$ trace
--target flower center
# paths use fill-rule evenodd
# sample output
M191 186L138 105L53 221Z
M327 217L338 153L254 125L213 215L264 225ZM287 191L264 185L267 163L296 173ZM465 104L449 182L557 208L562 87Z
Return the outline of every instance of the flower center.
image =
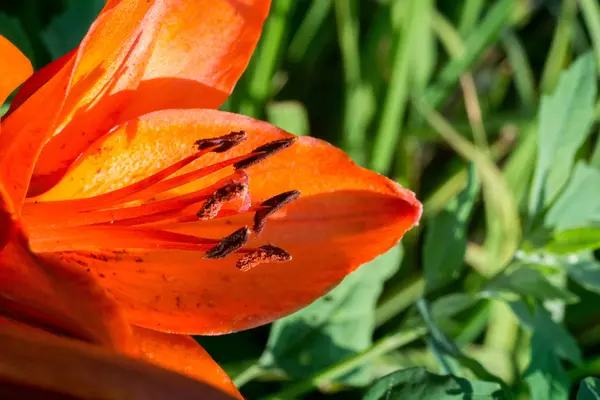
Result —
M204 155L210 153L225 153L245 140L247 136L244 131L230 133L221 137L199 140L194 143L197 149L194 153L154 174L123 188L89 198L55 201L31 201L25 204L23 214L29 233L31 248L37 252L74 252L110 249L171 249L203 252L206 259L220 259L235 253L242 253L236 264L243 272L261 263L289 261L292 257L284 250L271 244L255 248L246 247L252 234L259 235L264 228L268 217L299 197L300 191L292 191L278 194L258 205L252 205L246 169L280 152L293 144L296 138L289 138L273 141L258 147L245 155L234 157L178 175L176 173ZM184 224L216 219L246 213L254 213L253 227L243 226L220 240L173 232L166 228ZM232 170L229 175L208 186L181 195L169 195L169 191L223 170Z

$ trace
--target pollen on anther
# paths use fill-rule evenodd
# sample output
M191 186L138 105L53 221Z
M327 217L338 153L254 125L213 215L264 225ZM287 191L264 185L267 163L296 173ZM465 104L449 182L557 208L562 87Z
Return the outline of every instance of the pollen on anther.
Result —
M234 252L238 250L246 244L249 238L250 234L250 229L246 226L241 228L229 235L222 239L219 243L209 250L208 250L204 256L204 258L211 259L219 259L224 258Z
M295 136L290 138L282 139L267 143L256 148L251 152L249 157L243 160L238 162L233 165L236 170L248 168L262 161L267 158L272 156L289 147L298 139Z
M215 218L225 202L231 201L244 195L248 188L246 184L242 183L231 183L216 190L205 202L200 210L196 214L199 219L205 220Z
M218 137L197 140L194 144L198 146L198 150L204 150L212 147L216 147L211 152L217 153L221 153L227 151L236 146L242 142L248 137L245 131L239 131L237 132L232 132L226 135Z
M255 213L253 230L256 234L260 234L266 225L267 218L288 204L297 199L300 195L300 191L296 190L285 192L268 199L260 204L262 208Z
M245 272L258 265L263 263L278 262L284 262L292 260L292 256L284 250L278 247L271 245L265 245L260 247L256 250L241 257L236 263L236 267Z

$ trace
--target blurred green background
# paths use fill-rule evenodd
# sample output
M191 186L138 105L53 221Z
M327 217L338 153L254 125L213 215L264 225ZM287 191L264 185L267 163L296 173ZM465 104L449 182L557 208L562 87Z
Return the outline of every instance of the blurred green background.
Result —
M588 377L600 374L600 144L598 137L597 83L600 58L600 6L596 0L275 0L252 63L223 109L265 119L293 133L323 138L346 150L356 162L392 178L416 192L425 205L423 222L397 247L347 278L341 286L300 312L268 326L227 336L197 338L236 381L248 399L460 399L465 398L600 399L598 381ZM103 4L103 0L0 0L0 31L22 49L38 68L75 47Z

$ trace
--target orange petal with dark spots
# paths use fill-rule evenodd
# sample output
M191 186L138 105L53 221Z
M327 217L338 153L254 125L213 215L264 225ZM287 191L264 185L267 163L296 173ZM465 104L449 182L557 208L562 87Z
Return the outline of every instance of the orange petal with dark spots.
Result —
M81 266L62 264L31 253L19 222L14 220L14 208L4 194L0 209L1 228L0 233L0 316L7 316L15 320L43 330L101 345L126 353L135 353L136 350L131 335L131 329L122 311L95 278Z
M180 399L225 400L237 398L222 391L218 388L142 361L121 356L95 346L58 337L5 323L0 320L0 398L31 399L127 400Z
M137 342L141 356L148 361L163 367L174 370L182 374L210 385L219 389L235 398L244 399L241 395L229 377L200 345L190 336L163 333L134 326L134 337Z
M268 217L261 234L249 240L249 248L274 243L294 258L287 262L258 264L245 273L235 267L238 254L220 260L208 260L194 251L139 250L129 249L129 257L122 257L119 262L104 262L82 255L63 256L64 262L76 263L85 260L106 276L101 282L111 290L134 324L163 331L196 334L212 334L236 331L266 323L299 309L328 291L359 266L391 248L420 218L421 206L412 193L384 177L359 167L343 152L317 139L301 136L292 146L246 169L253 204L258 205L278 194L294 190L300 190L299 198ZM183 169L181 173L245 154L267 143L292 137L276 127L242 116L211 110L170 110L150 114L128 123L91 147L65 177L45 198L55 200L96 195L128 185L186 157L195 151L193 144L199 139L216 137L234 131L244 130L249 135L246 141L227 152L206 154ZM219 240L243 226L253 226L253 213L245 213L211 220L169 225L161 228L200 237ZM225 170L172 191L179 194L199 189L231 172Z

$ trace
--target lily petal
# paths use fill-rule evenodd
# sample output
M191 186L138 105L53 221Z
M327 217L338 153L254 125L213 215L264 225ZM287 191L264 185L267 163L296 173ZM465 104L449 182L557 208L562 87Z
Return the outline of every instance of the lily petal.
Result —
M155 43L157 31L163 20L165 9L163 2L153 0L149 1L123 0L120 4L101 14L79 46L70 77L65 98L55 123L47 128L50 138L44 145L36 162L29 192L35 194L43 191L54 183L69 165L87 146L114 126L119 120L126 104L130 102L134 92L141 80Z
M121 356L90 345L23 328L0 322L0 397L5 398L85 399L109 400L130 399L203 399L210 400L234 398L211 386L150 364Z
M272 0L204 0L184 1L166 0L168 10L165 22L158 34L156 45L149 62L141 84L124 116L124 120L162 109L187 108L218 108L230 94L246 67L257 43Z
M357 166L343 152L317 139L302 137L287 150L247 169L253 202L258 203L285 191L300 190L300 198L270 218L263 233L248 245L272 243L287 250L294 258L290 262L259 265L245 274L234 267L235 259L205 260L195 252L132 250L134 257L113 262L82 258L106 276L102 281L126 309L133 324L164 331L200 334L216 334L239 330L263 324L301 308L329 290L356 268L392 247L420 218L421 206L412 193L386 178ZM212 110L171 110L151 114L126 124L92 147L62 181L46 196L54 200L98 194L119 188L149 175L191 154L195 150L190 145L199 139L219 136L232 131L245 130L249 139L228 152L207 154L187 168L197 168L245 153L265 143L292 136L275 127L246 117ZM249 224L252 215L244 215L170 226L166 229L208 238L222 238L238 227ZM191 191L204 186L207 182L200 180L189 184L179 190ZM68 262L82 261L73 256Z
M163 333L134 326L134 337L137 341L141 356L150 362L206 383L223 391L238 399L244 399L241 395L229 377L200 345L190 336Z
M258 39L270 5L270 0L223 0L165 1L121 0L107 5L80 46L77 61L68 96L58 123L57 132L45 146L37 162L30 192L33 196L50 188L87 146L118 123L152 111L170 108L216 108L223 103L246 67Z
M4 184L4 188L15 206L17 213L21 209L23 200L28 190L31 175L40 150L52 131L48 130L54 123L65 96L74 59L70 59L59 72L37 90L34 95L29 97L1 121L0 148L0 178Z
M10 105L9 112L13 111L17 108L32 95L45 84L55 75L65 67L73 58L77 52L77 48L62 57L54 61L37 71L23 83Z
M4 196L0 200L0 246L0 315L7 316L43 329L102 345L127 353L135 353L136 349L131 336L131 329L122 311L112 299L108 297L106 290L97 283L96 279L79 267L57 264L53 261L33 254L29 251L24 233L18 222L13 219L14 211L9 199Z
M31 63L9 40L2 36L0 36L0 55L2 60L0 63L0 104L1 106L11 93L32 74L33 70Z

